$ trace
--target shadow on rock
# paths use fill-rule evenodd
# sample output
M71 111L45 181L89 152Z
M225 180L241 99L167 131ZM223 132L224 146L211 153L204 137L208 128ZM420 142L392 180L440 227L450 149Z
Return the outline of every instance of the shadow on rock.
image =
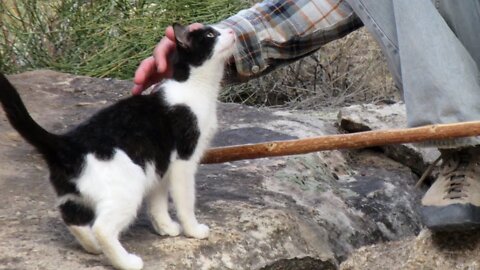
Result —
M440 251L457 252L469 250L472 250L478 247L478 244L480 240L480 230L466 230L468 231L456 232L439 232L432 234L432 242Z

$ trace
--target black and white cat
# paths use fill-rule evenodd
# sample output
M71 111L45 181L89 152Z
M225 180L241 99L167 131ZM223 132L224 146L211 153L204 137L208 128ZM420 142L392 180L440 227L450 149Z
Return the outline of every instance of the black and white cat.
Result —
M140 269L144 266L141 258L126 251L119 241L119 236L135 218L144 198L147 200L148 211L154 227L160 235L178 236L183 228L184 235L200 239L208 237L209 227L197 222L194 211L195 197L195 174L200 159L217 127L216 102L224 69L225 60L230 57L234 50L235 36L232 30L208 26L189 32L187 27L174 24L177 48L173 58L173 78L164 82L156 93L148 95L132 96L102 110L74 129L62 135L55 135L43 129L31 118L17 92L5 77L0 73L0 100L11 124L20 134L42 154L50 170L50 179L58 196L58 205L63 219L71 232L86 251L97 254L104 253L115 267L122 269ZM168 212L168 193L172 197L181 226L172 220Z

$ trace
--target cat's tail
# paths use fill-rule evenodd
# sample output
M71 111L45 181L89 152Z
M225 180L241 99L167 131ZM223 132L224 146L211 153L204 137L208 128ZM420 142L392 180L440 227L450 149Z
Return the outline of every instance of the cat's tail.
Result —
M50 133L44 129L34 121L28 112L18 92L2 73L0 73L0 100L7 117L11 124L19 133L25 139L42 153L47 155L55 153L61 143L61 137L57 135Z

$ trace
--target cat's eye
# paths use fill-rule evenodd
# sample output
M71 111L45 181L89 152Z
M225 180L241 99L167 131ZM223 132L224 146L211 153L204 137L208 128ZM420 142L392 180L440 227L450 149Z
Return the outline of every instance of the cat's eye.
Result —
M214 38L215 36L213 32L208 32L210 33L207 33L206 37L210 38Z

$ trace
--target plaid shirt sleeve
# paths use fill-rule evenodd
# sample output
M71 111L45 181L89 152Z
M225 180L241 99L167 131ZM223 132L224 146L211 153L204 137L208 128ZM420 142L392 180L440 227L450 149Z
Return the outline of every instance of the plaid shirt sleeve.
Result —
M240 82L267 73L279 66L293 61L312 53L328 42L342 37L361 26L361 22L344 0L266 0L263 2L255 5L249 9L243 10L218 24L221 27L227 27L233 29L237 36L237 48L234 54L234 62L229 65L226 78L227 82Z

